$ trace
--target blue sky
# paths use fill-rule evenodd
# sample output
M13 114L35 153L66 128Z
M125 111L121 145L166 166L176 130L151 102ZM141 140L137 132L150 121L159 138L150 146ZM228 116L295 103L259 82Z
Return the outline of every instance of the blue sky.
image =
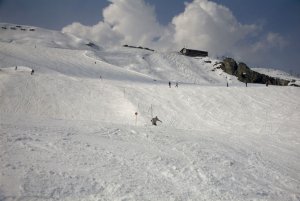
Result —
M288 71L292 70L299 73L300 57L299 58L300 46L299 40L300 32L300 0L253 0L249 1L235 0L212 0L210 1L216 3L216 7L221 6L228 8L237 22L243 25L256 25L255 30L249 31L249 34L244 36L239 40L223 44L224 47L233 48L236 53L228 56L234 56L252 65L263 67L272 67L284 69ZM61 30L74 22L80 23L80 25L91 26L98 24L100 22L110 23L117 20L108 13L107 18L103 17L103 11L112 3L105 0L0 0L0 21L10 23L31 25L56 30ZM194 0L188 0L184 1L178 0L142 0L146 4L141 8L154 7L154 15L160 27L158 29L165 29L172 21L174 17L183 13L187 7L184 2L192 3ZM256 44L256 49L264 49L264 57L255 60L256 55L252 52L250 57L246 49L247 44ZM203 48L220 55L224 48L217 50L215 46L203 45ZM189 44L189 42L183 40L176 45L171 47L178 47L183 44ZM119 40L126 41L124 37L118 35ZM140 41L150 46L155 44L148 42ZM179 25L183 19L183 15L182 18L177 20ZM148 37L161 38L163 36L151 36ZM263 53L257 51L257 57ZM74 31L71 26L67 31ZM266 44L274 42L279 45ZM132 2L141 0L127 0ZM177 30L183 27L178 25ZM115 4L118 0L112 0ZM221 37L219 34L213 37ZM224 40L227 40L225 33ZM193 26L198 26L196 22ZM215 30L216 26L211 28ZM139 36L134 33L133 36ZM94 41L98 42L96 37ZM113 8L109 10L117 10ZM88 30L92 32L96 30ZM245 31L240 30L241 33ZM228 39L229 41L234 39ZM101 41L98 37L100 43Z

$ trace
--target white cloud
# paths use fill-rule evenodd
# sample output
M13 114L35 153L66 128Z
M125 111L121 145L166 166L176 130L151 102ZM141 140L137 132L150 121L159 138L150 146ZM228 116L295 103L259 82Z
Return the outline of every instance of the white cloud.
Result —
M151 43L154 39L162 34L163 28L159 24L156 19L154 8L149 5L145 4L144 0L111 0L112 4L106 8L103 12L104 22L110 25L113 31L118 33L122 35L124 42L133 43L137 42L143 44Z
M224 54L229 51L230 51L244 39L248 36L257 32L259 28L255 25L243 25L237 21L237 20L229 9L223 6L217 4L211 1L203 0L195 0L191 3L187 4L184 12L173 18L172 22L175 27L175 38L176 44L183 46L184 45L193 48L205 49L216 54Z
M90 40L98 43L104 46L112 46L119 45L119 41L122 39L122 35L112 30L110 26L106 23L102 22L99 22L99 23L91 27L82 25L83 24L78 23L74 23L65 27L64 27L62 31L65 32L73 34L82 38Z
M281 49L287 46L288 44L287 40L284 39L281 35L277 33L269 32L264 38L259 41L258 41L253 45L252 46L252 51L255 52L267 51L271 48L279 48Z
M63 27L63 32L71 33L85 38L89 38L94 41L100 43L101 45L108 46L114 44L120 45L126 43L140 45L145 45L153 43L156 39L161 37L164 32L164 28L157 22L155 14L153 7L147 4L142 0L110 0L111 4L103 10L103 21L101 21L96 25L92 27L84 26L78 23L74 23L64 28Z
M75 23L63 28L63 32L67 32L93 41L98 43L102 46L110 46L126 44L147 46L151 48L160 49L174 49L178 50L184 46L197 49L208 50L210 55L227 55L243 59L247 62L247 59L255 59L255 57L264 57L272 51L272 48L284 48L288 42L280 35L276 33L268 32L264 38L262 35L262 26L255 24L243 24L238 21L230 10L226 7L209 0L195 0L190 3L186 3L184 12L177 15L173 19L167 26L162 26L157 20L154 7L148 4L143 0L110 0L111 4L103 10L103 20L91 27ZM264 55L260 54L264 49Z

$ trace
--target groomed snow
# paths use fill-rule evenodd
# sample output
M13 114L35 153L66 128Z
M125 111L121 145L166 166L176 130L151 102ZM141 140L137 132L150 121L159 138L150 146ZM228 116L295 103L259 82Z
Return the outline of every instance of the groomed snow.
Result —
M43 30L43 42L38 41L28 32L17 33L13 30L0 30L0 200L158 200L277 200L300 201L300 89L295 87L282 87L248 84L247 88L234 78L215 68L218 61L211 58L188 58L173 52L154 52L123 47L98 51L79 43L77 39L65 39L58 32L51 38L48 30ZM150 118L157 115L162 121L157 127L151 125ZM62 41L59 47L48 45L53 40ZM30 39L22 43L14 42L25 36ZM179 81L179 88L174 87L175 81ZM172 80L172 88L168 86L168 80ZM31 69L35 70L35 74L30 75ZM230 87L225 87L228 80ZM36 34L40 33L38 27Z

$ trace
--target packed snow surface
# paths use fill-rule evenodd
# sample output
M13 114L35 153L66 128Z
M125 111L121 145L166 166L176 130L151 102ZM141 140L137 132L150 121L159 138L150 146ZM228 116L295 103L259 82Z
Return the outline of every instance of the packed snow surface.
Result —
M33 31L26 31L10 29L11 24L1 24L9 29L0 29L0 200L128 200L273 200L300 201L300 90L296 87L282 87L248 84L248 87L216 68L219 61L211 58L189 58L174 52L161 52L122 47L111 49L96 49L86 46L86 41L59 33L37 28ZM156 115L159 119L158 126L152 126L150 121ZM179 88L175 87L175 82L179 82ZM167 84L171 80L171 89ZM35 72L31 76L32 68Z

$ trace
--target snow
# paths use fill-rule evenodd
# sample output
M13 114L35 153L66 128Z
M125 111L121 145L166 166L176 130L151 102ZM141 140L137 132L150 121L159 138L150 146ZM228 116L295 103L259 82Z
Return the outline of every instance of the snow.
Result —
M276 69L260 68L252 68L252 70L253 70L260 73L274 77L276 77L291 80L289 79L294 79L296 78L292 76L286 72L285 72L281 70Z
M287 80L292 81L290 84L294 83L295 84L300 85L300 80L299 76L294 76L286 72L276 69L260 68L253 68L251 69L262 74L264 74L272 77L279 78Z
M279 200L300 200L300 124L300 90L296 87L285 87L248 84L247 88L235 78L215 68L218 60L211 58L189 58L174 52L155 52L125 47L95 50L87 46L78 39L62 36L62 33L36 28L35 36L16 30L0 30L0 188L0 200ZM157 127L151 125L150 118L157 115L162 121ZM179 81L179 88L174 87L175 81ZM172 81L172 87L168 88L168 80ZM58 41L62 41L59 46L52 45ZM31 69L35 70L35 74L30 75ZM230 87L225 87L228 80ZM213 63L205 63L208 59Z
M63 33L49 30L37 27L28 26L24 25L17 25L4 23L0 23L1 31L0 29L1 36L0 41L9 43L20 44L27 44L32 46L41 45L45 47L75 49L86 49L88 48L87 44L91 42L86 40L78 38L70 34ZM33 29L35 31L29 31Z

